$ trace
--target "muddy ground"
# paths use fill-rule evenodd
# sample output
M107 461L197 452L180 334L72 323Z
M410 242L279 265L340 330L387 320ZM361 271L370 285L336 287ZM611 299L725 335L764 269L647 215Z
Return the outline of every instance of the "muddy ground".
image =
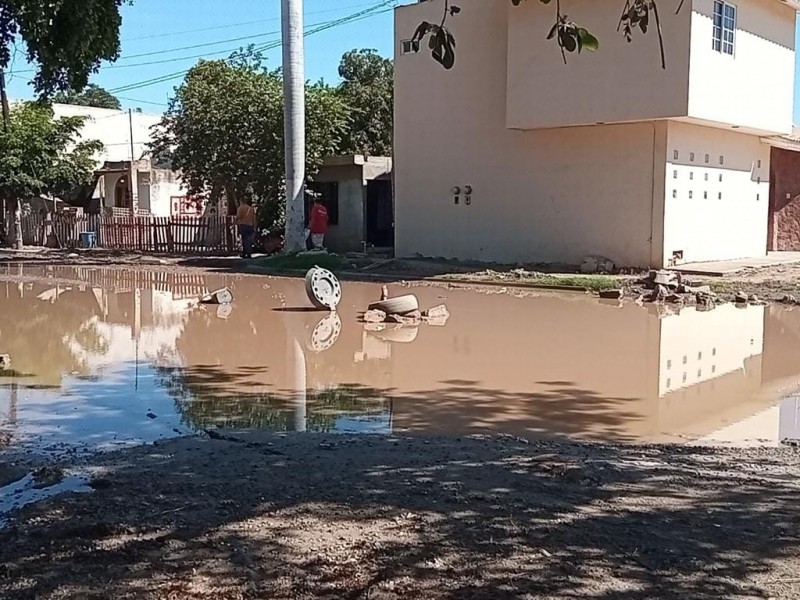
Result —
M637 283L646 272L628 272L612 275L583 276L567 265L492 265L454 261L422 259L391 259L375 257L345 259L346 268L339 271L343 279L371 281L406 281L410 282L461 285L491 285L495 287L550 288L584 288L590 292L600 289L621 288L626 299L633 300L649 292L648 288ZM217 257L162 255L146 255L139 253L99 249L87 250L53 250L37 248L19 252L0 248L0 265L28 264L39 265L54 264L88 266L95 265L166 270L179 269L251 274L269 273L269 269L259 266L258 262L240 260L236 257ZM720 277L686 276L695 285L709 285L722 302L732 301L738 292L757 296L761 301L780 302L789 296L800 302L800 263L763 268L753 268ZM688 304L693 303L691 294L683 298Z
M183 438L98 457L94 493L63 495L23 509L0 535L0 597L7 599L307 599L506 598L549 599L795 599L800 596L800 454L795 448L720 450L673 446L653 447L587 445L486 436L438 439L226 433L227 439Z

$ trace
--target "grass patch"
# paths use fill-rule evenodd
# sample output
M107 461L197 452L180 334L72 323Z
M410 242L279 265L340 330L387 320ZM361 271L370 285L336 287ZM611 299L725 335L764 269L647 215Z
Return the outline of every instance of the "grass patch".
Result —
M443 276L444 279L449 279L479 283L506 284L511 286L515 285L529 287L571 287L594 291L622 288L622 281L617 277L610 275L553 274L535 274L518 276L511 272L492 272L477 273L453 273Z
M321 254L297 254L285 255L281 254L261 259L254 261L253 265L263 268L278 271L301 270L307 270L315 266L331 270L341 270L347 263L339 256L335 254Z
M617 278L613 276L601 275L545 275L542 277L531 280L533 284L538 284L544 286L561 286L578 287L593 291L598 291L621 288L621 281Z

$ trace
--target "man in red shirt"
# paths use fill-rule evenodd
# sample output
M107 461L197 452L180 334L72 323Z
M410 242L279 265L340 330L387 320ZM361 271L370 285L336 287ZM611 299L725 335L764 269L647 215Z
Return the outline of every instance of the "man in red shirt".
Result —
M309 222L309 230L313 249L318 250L323 248L324 237L328 230L329 218L327 210L321 200L318 196L314 201L311 212Z

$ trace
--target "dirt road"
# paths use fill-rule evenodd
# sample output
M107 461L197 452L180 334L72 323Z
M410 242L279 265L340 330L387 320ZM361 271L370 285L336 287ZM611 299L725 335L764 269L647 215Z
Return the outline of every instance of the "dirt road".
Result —
M10 527L0 531L0 597L8 600L118 598L190 600L209 599L413 598L662 599L794 599L800 596L800 503L800 453L794 449L712 450L682 447L637 447L528 442L505 436L440 439L225 433L224 439L184 438L98 457L93 493L64 495L23 509Z

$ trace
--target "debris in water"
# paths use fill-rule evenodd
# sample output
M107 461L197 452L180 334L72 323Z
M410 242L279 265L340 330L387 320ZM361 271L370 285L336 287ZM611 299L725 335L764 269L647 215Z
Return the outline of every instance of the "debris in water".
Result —
M363 318L366 323L381 323L385 322L387 317L387 313L381 310L372 309L365 312Z
M204 304L230 304L233 300L232 292L227 288L222 288L202 297L200 302Z
M603 290L599 292L599 298L604 299L618 300L623 298L623 290L619 289L613 289L609 290Z
M441 304L424 311L423 311L421 316L426 319L437 319L442 318L447 319L450 315L449 311L445 304Z
M341 286L338 280L334 274L328 270L315 266L308 271L305 278L305 287L308 298L316 308L322 309L335 310L341 300L342 295Z
M369 305L368 310L380 310L390 315L405 315L414 311L419 310L419 302L416 296L412 294L409 294L379 301Z
M146 415L147 418L152 419L156 419L157 417L157 415L152 412L148 412Z

